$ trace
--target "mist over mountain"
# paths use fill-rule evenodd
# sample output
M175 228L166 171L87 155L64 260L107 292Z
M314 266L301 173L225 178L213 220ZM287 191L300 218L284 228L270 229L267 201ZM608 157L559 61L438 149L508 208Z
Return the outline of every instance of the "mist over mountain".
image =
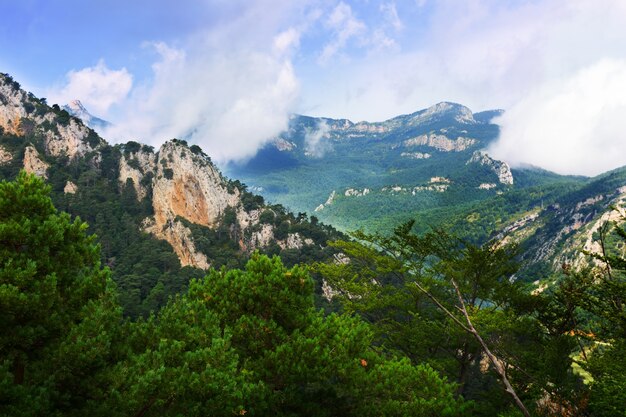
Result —
M87 126L101 133L107 128L111 127L111 123L107 121L92 115L83 105L79 100L73 100L66 104L61 107L69 113L69 114L78 118L84 122Z
M21 89L19 83L6 74L0 74L0 173L4 179L14 178L21 169L46 179L51 186L53 200L58 207L89 222L92 233L96 233L102 243L102 263L111 267L114 279L124 291L122 303L130 315L147 314L150 310L167 303L167 298L185 288L191 278L200 276L209 268L218 268L223 265L240 265L255 251L271 254L282 253L286 263L294 263L307 257L320 260L335 252L324 244L333 236L340 236L333 228L311 221L305 216L295 216L280 206L266 204L261 196L250 193L241 182L225 178L200 147L175 139L166 142L158 149L136 142L113 145L106 142L87 123L102 123L101 119L94 117L77 101L70 103L66 110L56 105L52 106Z

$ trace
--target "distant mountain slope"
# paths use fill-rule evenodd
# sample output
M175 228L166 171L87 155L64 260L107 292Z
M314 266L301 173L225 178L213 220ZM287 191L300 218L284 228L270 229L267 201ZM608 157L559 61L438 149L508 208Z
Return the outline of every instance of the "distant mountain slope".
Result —
M111 126L111 123L105 120L92 115L83 105L79 100L72 100L71 102L61 107L65 110L71 115L80 119L89 127L95 130L101 130L110 126Z
M8 76L0 73L0 179L13 179L21 168L45 178L51 186L56 207L86 220L102 245L102 261L111 267L128 314L144 314L166 302L168 296L183 289L190 278L202 276L208 267L242 266L252 251L257 250L270 254L279 254L287 264L324 259L332 255L333 250L325 246L326 241L340 236L335 230L303 215L294 216L279 205L266 205L262 197L250 193L242 183L225 178L198 146L188 146L186 142L173 139L157 149L134 142L111 146L80 120L57 106L48 107L45 102L22 90L19 84Z
M474 114L466 106L444 102L411 114L399 116L383 122L373 123L302 116L292 116L288 130L272 140L255 157L243 164L229 166L227 170L234 176L240 178L270 200L284 205L295 211L313 213L321 219L345 229L389 230L400 219L407 219L422 211L456 206L485 199L523 187L559 182L578 182L580 178L564 177L538 169L511 170L506 163L493 159L483 152L497 136L500 128L491 121L503 112L496 110Z

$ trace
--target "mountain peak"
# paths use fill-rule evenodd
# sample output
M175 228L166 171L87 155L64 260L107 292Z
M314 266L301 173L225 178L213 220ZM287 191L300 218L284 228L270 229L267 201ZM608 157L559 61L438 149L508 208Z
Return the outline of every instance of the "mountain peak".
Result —
M110 126L110 122L97 117L91 114L85 107L80 100L74 99L67 104L61 107L65 110L71 115L80 119L88 126L96 130Z
M417 122L442 118L447 116L451 116L457 121L461 123L471 124L476 123L471 110L467 107L457 103L447 102L444 101L436 104L426 109L413 114L413 119Z
M67 107L77 114L80 113L87 113L88 115L88 112L80 100L76 99L75 100L71 100L67 105Z

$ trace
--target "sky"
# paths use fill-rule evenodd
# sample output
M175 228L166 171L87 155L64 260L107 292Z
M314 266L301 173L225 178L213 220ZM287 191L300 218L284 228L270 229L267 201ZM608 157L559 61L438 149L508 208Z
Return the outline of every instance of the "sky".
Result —
M475 111L504 108L499 139L486 151L514 166L531 164L563 174L594 175L626 164L625 116L626 112L626 1L622 0L229 0L19 0L0 0L0 72L9 73L28 90L52 103L63 104L78 98L92 114L113 122L114 126L102 135L113 143L136 140L157 146L175 136L200 145L217 162L250 158L262 144L286 128L291 113L375 122L420 110L442 101L462 103Z

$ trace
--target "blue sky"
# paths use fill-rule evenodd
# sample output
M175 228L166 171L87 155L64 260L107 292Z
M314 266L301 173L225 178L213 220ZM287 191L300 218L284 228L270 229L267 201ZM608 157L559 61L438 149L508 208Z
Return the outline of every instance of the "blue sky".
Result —
M492 108L506 108L500 140L489 152L513 164L530 163L563 173L594 174L626 163L626 140L622 135L622 116L626 107L626 69L626 3L622 0L383 0L202 0L123 0L22 0L0 2L0 71L10 73L28 89L54 103L80 99L92 113L115 122L115 128L102 134L111 141L139 140L156 145L172 137L186 137L204 147L218 161L250 157L262 143L284 129L291 113L375 121L418 110L444 100L462 103L477 111Z

